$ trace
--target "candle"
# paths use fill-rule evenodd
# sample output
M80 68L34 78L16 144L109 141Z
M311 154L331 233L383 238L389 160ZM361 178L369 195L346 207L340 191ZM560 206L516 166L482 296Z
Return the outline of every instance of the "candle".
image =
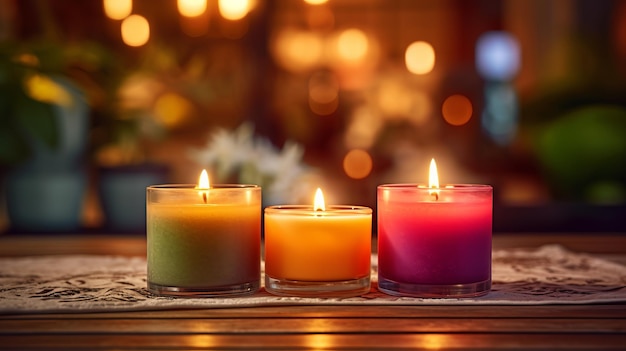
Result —
M268 292L278 295L309 296L355 296L368 292L370 288L371 226L372 209L366 207L356 206L325 206L322 191L318 189L313 207L302 205L270 206L265 209L265 287Z
M210 185L204 171L199 185L155 185L147 188L147 245L148 287L151 292L159 295L182 296L223 296L253 293L260 288L260 251L261 188L254 185Z
M382 185L378 187L378 284L381 291L392 295L426 297L468 297L484 295L491 289L492 212L492 187L487 185L450 185L439 187L436 167L434 159L431 163L430 185L406 184L396 184Z

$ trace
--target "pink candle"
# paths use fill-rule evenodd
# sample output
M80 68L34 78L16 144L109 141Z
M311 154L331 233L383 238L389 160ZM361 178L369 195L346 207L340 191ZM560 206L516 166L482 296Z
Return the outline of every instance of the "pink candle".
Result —
M450 185L438 188L415 184L394 184L378 186L378 284L381 291L395 295L431 297L456 297L485 295L489 290L491 285L492 198L492 187L487 185Z

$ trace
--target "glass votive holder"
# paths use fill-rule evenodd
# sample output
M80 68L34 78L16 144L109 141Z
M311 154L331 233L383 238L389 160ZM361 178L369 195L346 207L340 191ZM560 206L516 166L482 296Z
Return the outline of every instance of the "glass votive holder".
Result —
M265 209L265 289L272 294L286 296L319 297L341 297L356 296L369 292L370 288L372 209L366 207L356 206L328 206L325 211L314 211L312 206L296 205L270 206Z
M491 287L492 215L492 187L488 185L450 185L435 189L416 184L391 184L379 186L377 190L378 236L378 287L380 291L391 295L421 297L477 297L488 293Z
M214 185L208 189L199 189L192 185L155 185L147 188L147 284L150 291L156 295L197 297L204 296L223 296L252 294L260 289L261 222L261 188L255 185L242 185L234 184Z

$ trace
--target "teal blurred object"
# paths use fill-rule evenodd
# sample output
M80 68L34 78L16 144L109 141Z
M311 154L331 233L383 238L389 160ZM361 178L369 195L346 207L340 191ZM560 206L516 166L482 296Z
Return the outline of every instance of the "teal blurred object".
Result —
M58 145L53 148L37 137L28 137L28 146L32 151L30 157L11 168L6 177L6 203L11 229L17 232L71 232L82 228L82 206L87 185L87 176L84 159L87 148L90 110L82 90L72 82L61 77L54 77L54 81L65 89L73 101L68 106L53 104L52 108L53 114L50 118L58 131L59 136Z
M145 234L146 224L146 188L151 185L163 184L168 182L170 170L166 165L158 164L136 164L131 165L112 167L100 167L99 173L98 191L105 219L105 230L117 233L140 233Z
M620 106L604 105L591 105L575 109L557 118L541 129L535 144L539 161L557 200L580 201L605 204L626 202L626 108Z

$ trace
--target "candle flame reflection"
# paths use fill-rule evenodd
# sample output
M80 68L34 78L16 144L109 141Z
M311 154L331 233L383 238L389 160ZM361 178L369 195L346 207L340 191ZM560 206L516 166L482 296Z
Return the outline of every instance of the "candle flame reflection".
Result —
M434 158L432 158L430 163L429 176L429 188L438 189L439 189L439 184L437 168ZM439 190L431 190L429 195L433 195L438 201L439 195Z
M317 188L315 195L314 202L314 211L325 211L325 203L322 191L320 188Z

